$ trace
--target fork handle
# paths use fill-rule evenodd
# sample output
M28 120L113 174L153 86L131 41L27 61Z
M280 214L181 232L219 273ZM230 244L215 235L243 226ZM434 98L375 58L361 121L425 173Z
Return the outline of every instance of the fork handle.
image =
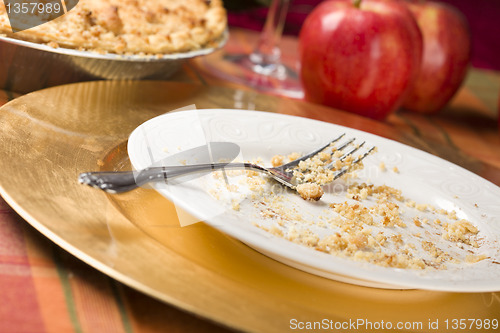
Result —
M79 179L79 183L95 187L110 193L120 193L128 191L151 182L165 181L172 178L194 173L202 173L208 171L220 170L224 168L237 169L243 169L252 167L251 163L210 163L206 164L201 164L181 166L152 167L136 171L117 171L89 172L80 174Z

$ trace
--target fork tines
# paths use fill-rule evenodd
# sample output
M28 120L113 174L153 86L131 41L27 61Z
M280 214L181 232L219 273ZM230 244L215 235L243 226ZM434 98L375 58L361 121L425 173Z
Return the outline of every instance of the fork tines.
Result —
M365 146L365 141L355 145L356 138L353 138L348 139L337 147L331 145L332 152L331 153L332 158L335 159L334 154L339 151L343 151L349 149L337 159L342 162L346 161L349 157L353 158L352 162L346 165L342 166L342 168L336 171L334 175L334 179L337 179L343 175L351 170L354 166L360 162L377 148L374 146L365 149L364 152L357 156L354 156L355 153ZM337 165L337 160L332 160L325 168L330 169L334 169Z

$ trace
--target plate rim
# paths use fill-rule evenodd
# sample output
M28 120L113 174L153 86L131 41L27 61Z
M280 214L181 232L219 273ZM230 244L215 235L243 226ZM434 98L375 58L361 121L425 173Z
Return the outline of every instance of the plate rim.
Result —
M165 54L161 54L161 58L156 55L146 55L124 54L122 55L110 52L103 54L89 50L81 50L64 47L59 47L55 48L45 44L46 43L40 43L18 39L4 35L0 36L0 42L4 42L15 45L49 53L82 58L100 60L126 62L135 62L139 63L144 62L162 62L188 59L209 54L223 47L227 42L229 38L229 31L227 27L220 37L214 41L216 45L186 52L180 52Z

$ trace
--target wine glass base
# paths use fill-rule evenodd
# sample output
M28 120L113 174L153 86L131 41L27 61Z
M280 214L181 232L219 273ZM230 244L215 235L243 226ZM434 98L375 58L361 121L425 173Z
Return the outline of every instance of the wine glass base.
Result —
M218 53L203 57L203 67L210 75L223 80L254 89L260 92L297 99L302 99L304 95L300 79L297 73L288 66L281 63L260 64L251 60L250 55L246 54ZM218 57L216 60L211 57Z

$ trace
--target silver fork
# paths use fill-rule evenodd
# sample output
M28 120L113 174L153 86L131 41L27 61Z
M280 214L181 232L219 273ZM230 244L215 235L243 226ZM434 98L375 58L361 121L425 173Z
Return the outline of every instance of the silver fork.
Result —
M152 167L136 171L120 171L88 172L80 174L78 179L79 183L91 186L113 194L126 192L151 182L167 181L182 176L195 173L225 169L248 169L257 171L266 174L281 184L293 190L300 184L294 178L294 174L293 169L298 166L301 161L305 161L332 146L331 156L334 151L342 151L353 144L356 139L350 139L343 143L338 147L334 147L333 144L341 140L346 134L342 134L326 144L308 154L290 162L277 167L268 168L252 163L245 162L241 163L207 163L178 166L172 166ZM354 146L345 153L339 158L341 162L364 146L365 142ZM353 164L358 163L371 153L376 147L373 146L354 159ZM349 171L350 168L344 167L334 173L333 180L337 179ZM326 166L326 168L333 168L333 162Z

